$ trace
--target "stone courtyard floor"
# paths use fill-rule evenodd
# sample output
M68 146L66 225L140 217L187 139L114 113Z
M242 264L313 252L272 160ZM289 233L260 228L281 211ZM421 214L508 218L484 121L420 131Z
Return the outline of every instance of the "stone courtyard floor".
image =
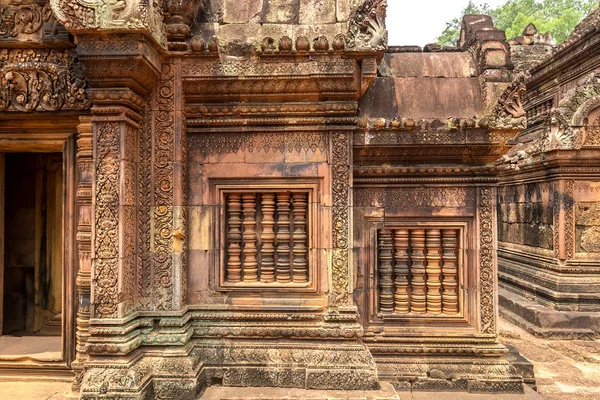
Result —
M526 358L534 364L537 385L541 398L551 400L600 400L600 341L570 341L538 339L521 329L501 319L500 324L500 342L512 345ZM236 388L209 388L202 398L206 400L229 399L261 399L265 400L288 399L363 399L376 399L367 394L354 392L344 396L344 392L298 391L286 389ZM70 393L70 383L65 382L33 381L4 381L0 375L0 400L70 400L77 398ZM429 393L425 392L413 393L400 392L396 395L389 385L383 385L384 398L404 400L473 400L496 399L508 400L515 399L540 399L536 393L529 391L524 395L469 395L465 393Z

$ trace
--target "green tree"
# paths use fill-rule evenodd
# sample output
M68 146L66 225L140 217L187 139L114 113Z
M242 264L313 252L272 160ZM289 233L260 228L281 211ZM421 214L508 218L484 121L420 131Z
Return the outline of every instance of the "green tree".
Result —
M454 45L458 42L463 14L489 14L493 19L496 27L505 31L508 39L521 35L524 29L529 23L533 23L540 33L550 32L559 44L563 42L570 34L578 23L594 8L598 6L598 0L508 0L504 5L491 9L487 3L475 3L471 0L460 16L448 22L446 28L437 39L439 45Z

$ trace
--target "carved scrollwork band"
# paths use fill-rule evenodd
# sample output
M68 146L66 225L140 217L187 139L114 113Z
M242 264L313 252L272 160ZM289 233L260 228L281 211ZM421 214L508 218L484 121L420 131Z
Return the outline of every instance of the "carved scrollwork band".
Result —
M349 267L349 250L350 230L349 211L351 175L350 171L351 155L351 134L347 132L333 132L331 141L332 151L332 177L333 217L332 221L333 245L331 304L336 305L348 305L353 302L349 294L351 287L351 281Z
M494 260L495 256L494 231L494 214L495 200L494 189L488 187L484 187L479 189L478 215L479 233L480 297L481 333L496 334L496 332L495 277L496 272Z

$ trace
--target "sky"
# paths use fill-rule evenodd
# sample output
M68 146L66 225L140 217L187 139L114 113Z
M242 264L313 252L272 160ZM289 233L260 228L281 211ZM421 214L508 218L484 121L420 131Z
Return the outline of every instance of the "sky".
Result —
M422 46L429 43L433 43L445 28L447 22L460 15L461 11L468 5L469 0L388 0L387 21L387 28L389 32L389 45L417 45ZM476 3L488 3L491 7L495 7L506 2L508 0L487 0L483 1L476 1Z

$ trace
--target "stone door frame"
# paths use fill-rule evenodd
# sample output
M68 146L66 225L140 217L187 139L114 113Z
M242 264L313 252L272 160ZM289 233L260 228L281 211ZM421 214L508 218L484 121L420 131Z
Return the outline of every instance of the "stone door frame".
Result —
M69 115L48 117L43 115L29 116L19 115L14 117L2 118L0 126L0 160L4 161L4 153L61 153L63 162L63 204L62 208L63 252L62 287L61 360L56 362L35 362L37 363L14 361L0 364L0 369L6 369L19 374L35 375L50 372L55 376L62 371L71 376L71 364L75 358L75 337L77 312L76 295L77 249L76 240L77 224L76 203L77 175L76 152L77 126L79 122L78 116L69 113ZM0 188L0 205L4 207L4 182ZM0 219L0 237L4 235L3 210ZM4 162L0 166L0 182L4 180ZM3 274L0 274L0 294L3 294ZM0 269L3 269L3 252L1 252Z

